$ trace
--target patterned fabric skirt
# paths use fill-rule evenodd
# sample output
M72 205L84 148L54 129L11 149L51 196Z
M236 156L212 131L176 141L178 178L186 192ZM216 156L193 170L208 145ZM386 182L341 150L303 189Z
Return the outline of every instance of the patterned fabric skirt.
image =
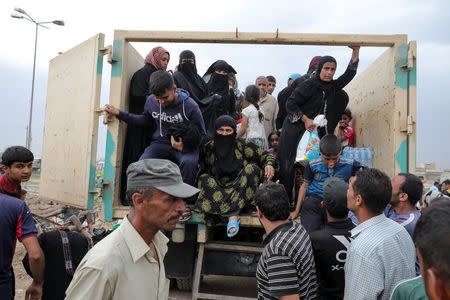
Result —
M227 217L239 214L240 210L245 207L254 204L253 196L263 176L263 171L256 164L247 164L238 174L238 175L228 180L228 178L224 178L219 183L214 176L207 174L201 174L198 180L198 187L200 191L195 205L195 209L200 215L211 214Z

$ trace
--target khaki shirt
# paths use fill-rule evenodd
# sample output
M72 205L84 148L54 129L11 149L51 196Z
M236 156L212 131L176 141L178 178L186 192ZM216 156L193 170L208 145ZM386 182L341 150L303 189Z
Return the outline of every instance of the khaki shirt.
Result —
M276 131L276 120L279 108L278 103L275 97L269 94L267 94L265 98L259 101L259 105L262 110L264 114L264 124L265 134L266 139L271 132Z
M120 227L100 242L87 253L78 267L71 283L66 292L66 299L92 300L99 299L105 300L110 299L168 299L169 281L165 275L163 260L167 250L168 239L159 231L152 240L157 252L159 260L159 265L153 256L150 248L131 224L126 216Z

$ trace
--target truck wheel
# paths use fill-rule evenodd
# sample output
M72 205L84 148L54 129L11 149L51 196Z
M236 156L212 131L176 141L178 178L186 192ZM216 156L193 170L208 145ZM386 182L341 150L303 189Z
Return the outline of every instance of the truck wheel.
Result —
M178 289L181 291L191 291L192 289L192 277L188 278L177 278L176 280Z

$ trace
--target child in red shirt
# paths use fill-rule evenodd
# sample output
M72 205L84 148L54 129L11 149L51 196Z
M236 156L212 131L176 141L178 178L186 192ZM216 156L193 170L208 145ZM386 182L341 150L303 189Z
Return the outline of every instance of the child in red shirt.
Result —
M1 160L2 167L5 172L0 178L0 193L24 200L26 192L21 190L21 182L25 182L29 180L31 176L34 157L31 151L24 147L20 146L13 146L6 149L2 156L2 162Z
M354 147L354 129L349 125L352 119L352 115L350 109L346 109L343 114L342 113L341 119L339 122L339 129L338 136L340 139L342 147Z

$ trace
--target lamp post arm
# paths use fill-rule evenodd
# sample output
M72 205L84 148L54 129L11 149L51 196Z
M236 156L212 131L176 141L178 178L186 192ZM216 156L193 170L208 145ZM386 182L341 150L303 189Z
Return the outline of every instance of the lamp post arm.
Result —
M29 15L25 12L22 13L29 18L32 22L37 23L39 22L37 22Z

